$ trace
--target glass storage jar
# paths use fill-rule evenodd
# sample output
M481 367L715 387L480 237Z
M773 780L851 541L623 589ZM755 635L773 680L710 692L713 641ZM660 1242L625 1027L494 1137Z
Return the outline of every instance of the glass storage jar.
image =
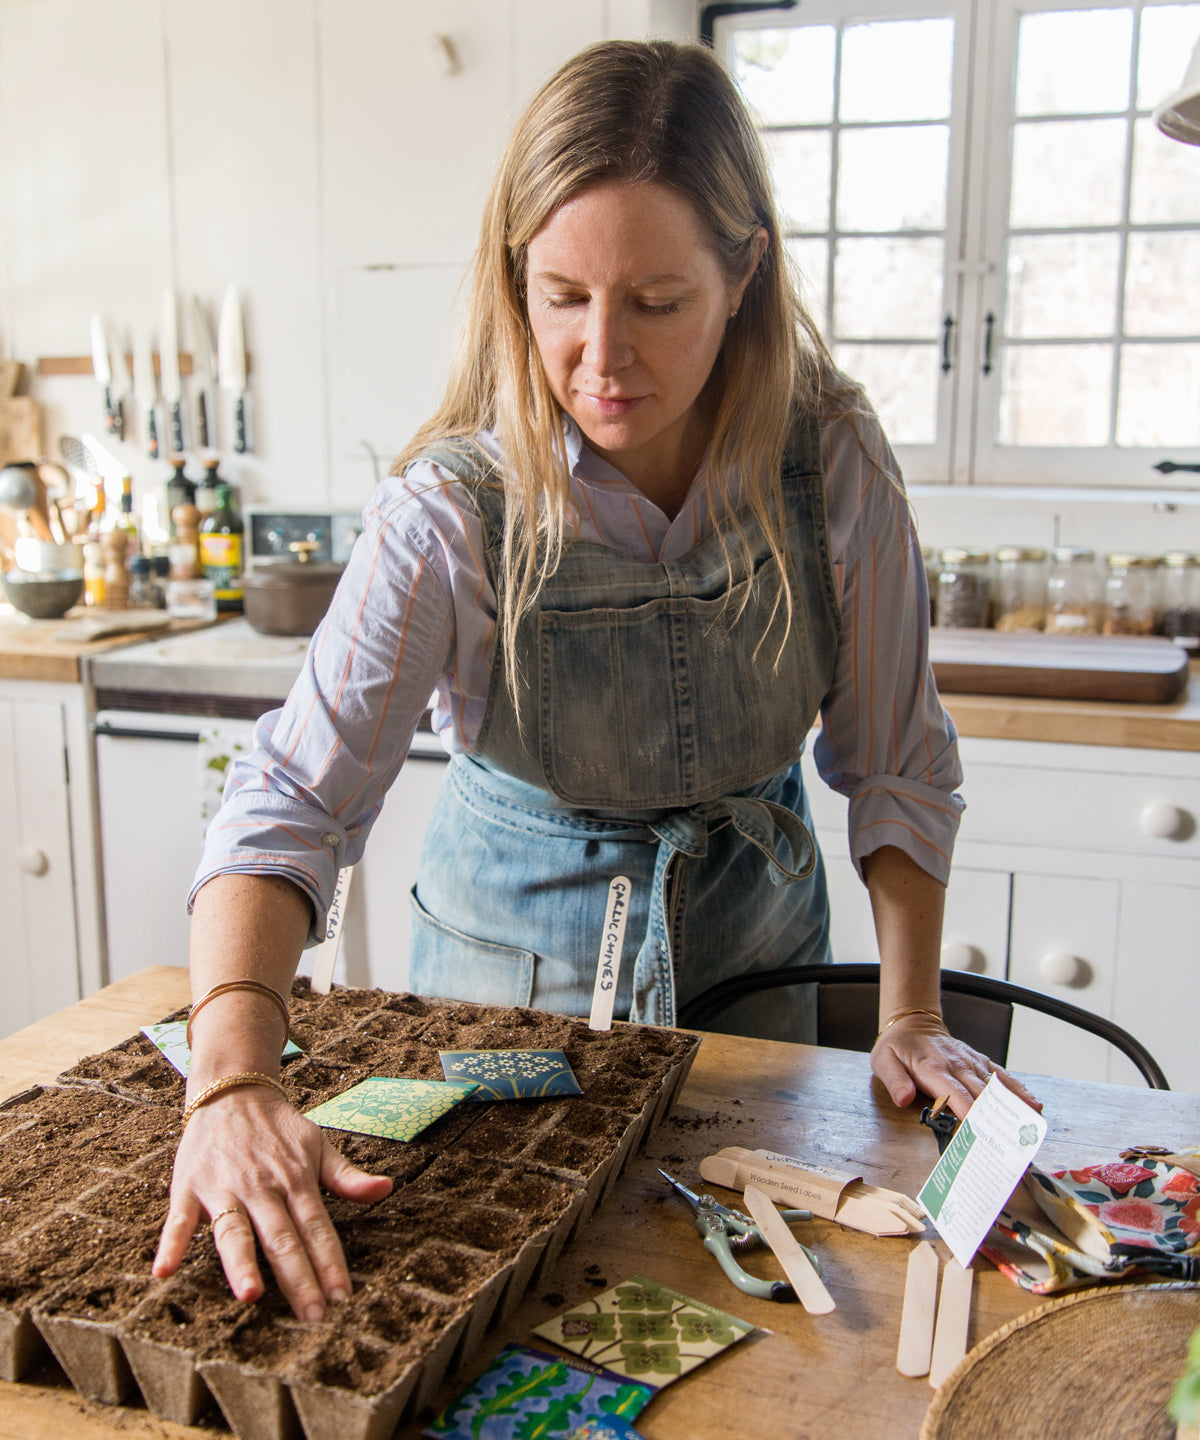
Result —
M948 547L941 550L937 589L937 621L940 626L955 628L981 628L987 625L989 617L989 569L990 555L989 551L957 547Z
M1056 546L1052 552L1047 578L1047 602L1045 628L1047 633L1074 635L1100 634L1103 604L1101 577L1097 569L1095 552L1092 548L1073 546Z
M1156 626L1155 587L1156 557L1115 551L1107 556L1103 633L1107 635L1128 636L1153 635Z
M1200 554L1181 552L1170 552L1161 558L1159 570L1159 601L1162 633L1194 654L1200 654Z
M1000 631L1015 632L1041 631L1044 627L1046 608L1046 552L1044 548L1009 546L1001 546L995 551L994 602L994 628Z

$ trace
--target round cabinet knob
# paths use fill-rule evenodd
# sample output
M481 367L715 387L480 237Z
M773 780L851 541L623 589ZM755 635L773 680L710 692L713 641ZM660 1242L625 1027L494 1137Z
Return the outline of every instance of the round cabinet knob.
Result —
M978 972L985 968L985 956L979 948L962 939L951 939L943 942L940 958L941 967L954 970Z
M1139 813L1139 826L1143 833L1156 838L1177 839L1185 838L1194 829L1194 823L1189 812L1167 801L1159 799L1147 802Z
M1046 981L1059 986L1076 986L1082 981L1086 973L1084 962L1067 951L1057 950L1044 954L1039 963L1040 976Z
M34 846L19 847L16 853L17 863L22 870L31 875L38 876L44 875L49 870L49 859L43 851Z

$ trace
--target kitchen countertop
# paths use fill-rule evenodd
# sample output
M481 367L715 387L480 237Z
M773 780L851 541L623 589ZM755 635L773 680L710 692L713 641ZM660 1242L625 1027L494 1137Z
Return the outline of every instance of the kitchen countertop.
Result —
M147 629L154 627L176 638L206 622L168 620L160 611L122 611L98 614L78 606L59 620L32 620L7 605L0 605L0 679L36 680L71 684L82 679L82 662L89 657L104 654L115 648L134 646L145 639ZM110 627L118 633L97 633Z

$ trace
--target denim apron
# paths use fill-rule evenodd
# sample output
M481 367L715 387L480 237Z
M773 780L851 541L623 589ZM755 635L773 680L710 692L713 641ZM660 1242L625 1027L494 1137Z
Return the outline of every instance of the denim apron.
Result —
M611 879L624 875L631 887L614 1015L669 1026L683 1003L718 981L750 970L829 960L828 892L800 775L799 758L806 735L832 682L840 621L829 551L818 426L801 420L790 437L781 474L795 610L790 628L775 607L778 580L766 538L748 509L736 515L745 541L712 533L677 561L645 563L589 541L573 541L517 630L520 719L507 684L505 657L497 644L481 728L473 753L452 758L426 835L414 891L410 986L419 993L584 1015L589 1013ZM743 998L714 1029L769 1038L815 1039L811 996L799 988ZM463 479L482 521L489 576L498 582L503 493L483 480L490 463L442 451L428 456Z

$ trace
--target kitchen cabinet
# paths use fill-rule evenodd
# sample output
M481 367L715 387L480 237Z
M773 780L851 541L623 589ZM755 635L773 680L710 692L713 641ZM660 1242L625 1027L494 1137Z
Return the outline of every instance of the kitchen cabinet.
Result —
M0 926L0 1034L8 1034L77 1000L102 984L96 850L91 822L91 779L84 700L80 685L0 680Z
M1194 1015L1200 1005L1200 972L1193 938L1200 928L1200 755L1187 751L966 738L960 741L965 778L961 791L967 803L946 900L943 966L976 969L1052 995L1114 1020L1144 1041L1177 1089L1200 1092L1200 1049L1194 1042ZM877 959L867 894L848 860L844 800L824 786L807 756L806 775L817 834L830 871L835 961ZM1121 1083L1140 1083L1130 1064L1101 1041L1026 1011L1015 1020L1009 1060L1015 1069Z

